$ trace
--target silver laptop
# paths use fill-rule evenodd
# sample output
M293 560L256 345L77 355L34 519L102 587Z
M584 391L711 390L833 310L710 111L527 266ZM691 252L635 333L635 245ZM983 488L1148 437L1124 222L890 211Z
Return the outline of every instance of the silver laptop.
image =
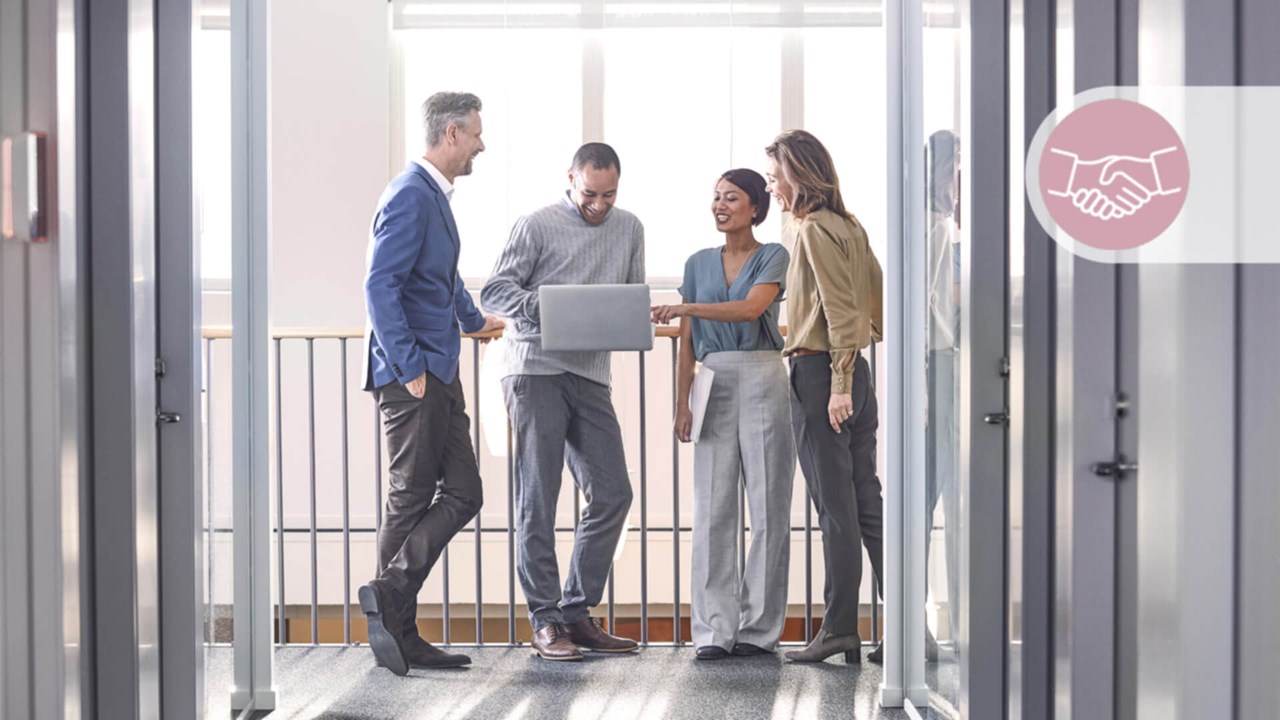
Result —
M561 351L577 351L652 350L654 333L650 311L650 293L648 285L620 284L616 285L544 285L539 288L539 294L542 346L544 350Z

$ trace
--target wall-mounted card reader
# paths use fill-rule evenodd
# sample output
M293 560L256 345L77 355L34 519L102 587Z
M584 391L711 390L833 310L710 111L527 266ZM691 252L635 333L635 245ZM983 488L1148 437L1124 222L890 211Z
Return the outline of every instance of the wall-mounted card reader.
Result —
M39 243L47 240L46 171L45 139L42 133L26 132L4 137L0 144L0 239Z

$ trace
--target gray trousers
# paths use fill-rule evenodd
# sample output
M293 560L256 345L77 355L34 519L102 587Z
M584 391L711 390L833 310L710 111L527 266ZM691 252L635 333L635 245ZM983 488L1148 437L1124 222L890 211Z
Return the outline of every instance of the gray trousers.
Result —
M468 431L469 425L460 380L445 384L428 372L424 398L415 398L400 383L391 383L373 391L383 417L389 455L390 485L379 540L379 563L384 577L411 603L449 540L475 516L482 504L482 485Z
M715 373L701 433L694 449L695 464L691 586L693 640L697 647L715 645L730 651L737 641L768 649L775 648L785 623L789 568L791 495L795 470L795 449L790 419L790 401L785 368L777 351L710 353L702 362ZM751 543L739 581L737 545L741 537L739 490L744 486L750 519Z
M791 358L792 415L800 465L823 532L826 582L824 593L825 609L823 627L829 634L842 635L856 634L863 559L858 545L865 545L877 578L883 578L883 513L881 484L876 473L877 404L867 362L860 353L856 359L852 385L853 415L843 423L838 435L827 420L831 384L830 355L823 353Z
M609 387L570 373L554 375L512 375L503 379L504 394L515 437L515 492L518 550L517 571L528 605L531 624L535 632L550 623L574 623L584 620L601 600L615 551L632 501L632 491L626 465L620 429L611 400ZM576 483L588 501L578 525L566 580L562 588L556 554L555 519L565 459Z

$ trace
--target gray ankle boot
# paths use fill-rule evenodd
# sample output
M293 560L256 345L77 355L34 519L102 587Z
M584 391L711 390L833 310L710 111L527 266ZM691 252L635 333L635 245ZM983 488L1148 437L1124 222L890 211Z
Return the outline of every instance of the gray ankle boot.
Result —
M856 633L848 635L835 636L828 633L823 627L804 650L786 652L786 658L795 662L821 662L833 655L843 652L846 664L861 664L861 639Z

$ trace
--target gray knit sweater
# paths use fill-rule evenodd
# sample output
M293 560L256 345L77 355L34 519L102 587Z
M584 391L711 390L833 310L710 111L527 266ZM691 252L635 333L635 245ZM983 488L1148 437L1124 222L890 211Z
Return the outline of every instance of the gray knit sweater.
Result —
M542 351L538 291L540 285L644 283L645 277L643 226L634 214L614 207L600 226L584 221L566 193L560 201L519 218L513 226L509 240L482 291L481 302L485 311L509 318L507 330L506 375L550 375L569 372L606 385L610 384L610 352Z

